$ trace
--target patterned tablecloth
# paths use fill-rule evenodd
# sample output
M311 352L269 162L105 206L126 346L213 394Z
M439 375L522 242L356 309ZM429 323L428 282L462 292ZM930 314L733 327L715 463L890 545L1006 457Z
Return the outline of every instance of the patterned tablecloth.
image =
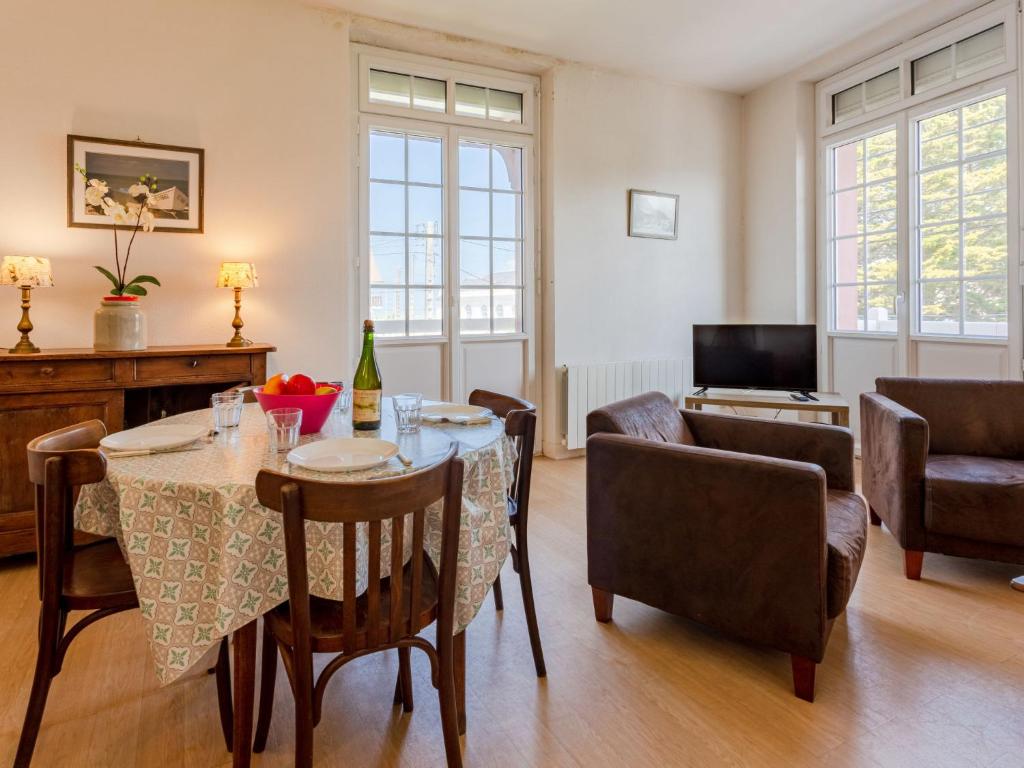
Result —
M399 475L436 462L456 440L465 468L456 598L456 633L462 631L476 615L510 550L505 491L512 479L515 449L497 418L477 426L425 426L414 435L396 435L389 402L382 431L364 434L396 441L414 464L408 469L395 460L375 469L335 475L308 472L286 464L283 454L269 453L265 419L258 405L245 405L240 427L223 431L198 450L108 460L106 481L83 488L75 510L76 528L91 533L116 537L131 568L159 679L163 685L176 679L220 639L288 599L282 515L259 504L254 487L257 471L265 467L319 479L355 480ZM321 597L342 598L341 525L307 522L307 555L311 592ZM440 501L427 510L426 531L430 556L439 563L441 532ZM304 436L302 442L352 435L349 417L335 413L320 434ZM366 589L367 535L358 536L357 592ZM171 417L164 422L212 424L210 410ZM381 548L388 557L390 538L385 526Z

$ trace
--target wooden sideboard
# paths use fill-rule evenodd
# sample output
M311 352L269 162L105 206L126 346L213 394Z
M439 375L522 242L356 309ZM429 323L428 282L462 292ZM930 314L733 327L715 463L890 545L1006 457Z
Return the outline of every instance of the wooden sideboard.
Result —
M61 427L92 419L102 419L109 432L137 426L169 415L207 407L211 394L237 384L264 384L266 377L267 354L276 348L264 343L239 348L211 345L150 347L142 351L120 352L85 349L54 349L31 355L15 355L0 351L0 557L35 551L34 492L27 475L26 444L35 437Z

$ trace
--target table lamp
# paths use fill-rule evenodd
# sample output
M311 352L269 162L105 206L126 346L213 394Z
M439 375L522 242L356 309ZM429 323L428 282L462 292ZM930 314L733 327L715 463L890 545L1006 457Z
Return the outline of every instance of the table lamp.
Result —
M21 288L21 301L22 315L17 327L21 334L21 338L17 345L8 351L13 354L24 354L39 353L40 349L30 341L29 334L33 328L29 313L32 288L54 286L49 259L24 256L5 256L0 264L0 285L7 285Z
M235 312L232 324L235 333L226 346L231 347L244 347L252 344L252 342L242 337L241 330L244 325L240 315L241 299L241 288L249 288L258 287L258 277L254 264L246 262L222 262L217 282L217 287L226 287L234 289L234 300Z

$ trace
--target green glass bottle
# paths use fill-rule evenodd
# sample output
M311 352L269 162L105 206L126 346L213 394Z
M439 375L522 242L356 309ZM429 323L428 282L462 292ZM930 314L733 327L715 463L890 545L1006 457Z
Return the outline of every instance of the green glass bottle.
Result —
M364 320L362 353L353 380L352 413L353 428L357 430L379 430L381 425L382 382L374 351L374 325L372 320Z

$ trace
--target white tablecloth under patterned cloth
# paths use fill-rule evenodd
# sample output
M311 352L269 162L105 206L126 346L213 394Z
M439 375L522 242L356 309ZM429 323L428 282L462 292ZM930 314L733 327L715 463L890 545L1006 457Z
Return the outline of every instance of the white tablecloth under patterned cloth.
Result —
M281 514L260 505L254 487L257 471L265 467L323 480L350 480L395 476L436 462L456 440L465 466L456 602L456 633L463 631L479 610L510 549L505 490L511 483L516 450L497 419L479 426L424 426L417 434L396 436L390 403L386 402L382 433L366 433L398 442L404 454L414 460L409 469L395 459L376 469L334 475L308 472L287 465L282 456L269 453L265 417L257 404L245 405L241 425L218 434L200 450L108 460L107 480L82 489L75 512L77 529L117 538L132 570L158 676L164 685L176 679L220 639L288 599ZM311 593L340 600L343 592L340 525L307 522L307 552ZM427 510L428 549L436 564L440 560L440 501ZM302 437L302 442L353 434L347 415L334 414L321 433ZM170 417L166 422L213 424L210 410ZM365 590L367 536L359 536L358 591ZM381 544L386 557L390 551L386 529Z

